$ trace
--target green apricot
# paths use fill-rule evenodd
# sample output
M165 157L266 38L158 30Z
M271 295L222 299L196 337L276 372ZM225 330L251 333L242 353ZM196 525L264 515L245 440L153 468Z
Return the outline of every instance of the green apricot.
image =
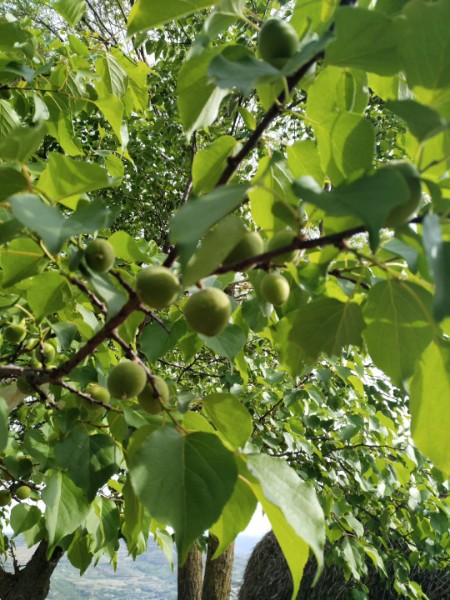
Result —
M11 495L9 491L10 490L0 490L0 507L3 507L9 505L11 501Z
M18 488L17 489L15 493L16 497L21 500L24 500L30 497L31 493L31 489L28 485L23 485Z
M421 188L420 173L413 164L403 161L393 161L388 168L395 170L401 174L405 180L410 192L408 200L402 204L395 207L389 214L385 222L385 227L395 228L407 222L420 206L421 198Z
M39 344L35 349L34 354L35 358L39 361L44 357L46 363L51 363L54 359L56 355L56 351L54 346L46 341L43 345L43 349Z
M160 309L167 307L175 301L180 292L180 285L178 279L169 268L161 266L150 266L140 271L137 277L137 292L142 301L151 308Z
M268 273L262 280L260 289L263 297L269 302L275 306L282 306L287 300L290 293L290 287L288 282L282 275L275 273Z
M85 260L88 265L94 272L103 273L109 271L115 263L115 253L111 244L105 239L98 238L89 243L85 250Z
M92 382L93 383L88 384L86 388L86 392L91 395L94 400L104 403L108 403L110 399L110 392L104 387L96 383ZM89 402L87 402L88 407L97 408L99 407Z
M131 398L137 396L144 388L147 381L145 370L139 365L130 361L124 361L113 368L109 374L107 382L107 386L110 393L114 398L123 399Z
M282 68L298 49L299 41L297 33L293 27L288 23L278 18L271 18L264 22L259 35L258 42L259 53L263 60L278 68Z
M194 294L189 298L184 308L184 315L189 325L197 332L210 337L217 335L227 326L232 311L229 298L224 292L216 288L205 288Z
M246 232L238 243L227 256L222 263L227 264L245 260L263 253L264 251L264 243L259 233L254 231L250 232Z
M9 342L14 343L18 343L22 342L25 338L27 332L24 326L17 324L9 324L3 331L4 338Z
M269 242L268 246L268 250L270 251L290 245L297 237L294 231L289 229L285 229L278 232L273 236ZM277 263L295 262L298 258L299 253L297 250L293 250L293 251L278 255L272 258L272 262Z
M155 396L154 387L149 383L147 383L143 391L138 396L138 401L142 408L151 414L157 414L162 411L162 406L161 402L167 402L170 394L169 389L164 379L158 376L154 376L155 384L156 389L160 395L160 399Z

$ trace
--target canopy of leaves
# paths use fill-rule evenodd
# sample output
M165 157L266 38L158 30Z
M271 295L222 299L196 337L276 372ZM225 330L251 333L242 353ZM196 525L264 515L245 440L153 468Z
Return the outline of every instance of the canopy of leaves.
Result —
M444 568L449 545L448 514L450 350L450 312L450 100L449 3L444 0L270 3L222 0L218 3L138 0L134 2L3 2L0 17L0 296L1 309L0 490L14 494L21 485L31 486L31 498L12 508L0 508L0 553L6 555L14 542L7 533L8 525L31 546L43 540L64 550L81 571L105 553L114 564L121 537L133 556L144 552L150 532L167 551L167 526L171 526L181 559L208 528L218 536L221 552L247 524L259 500L265 508L292 572L296 593L310 548L320 569L325 538L333 543L333 559L357 582L366 570L367 557L382 573L391 557L387 537L404 539L409 550L396 563L393 588L404 597L421 597L408 574L413 563L432 569ZM92 381L106 387L110 370L125 358L143 366L150 387L156 374L167 381L171 395L148 413L135 398L93 397L86 388ZM224 289L232 306L231 322L215 337L200 336L185 322L183 307L196 285ZM143 266L164 264L180 279L182 293L172 305L155 312L144 306L135 290L136 275ZM261 61L257 47L258 29L270 15L290 21L299 37L298 51L279 67ZM261 295L260 282L266 271L280 271L290 284L289 300L275 309ZM114 268L100 273L86 262L83 249L95 237L108 238L115 255ZM226 261L247 231L259 231L266 252ZM287 229L291 232L285 246L269 245L273 237Z

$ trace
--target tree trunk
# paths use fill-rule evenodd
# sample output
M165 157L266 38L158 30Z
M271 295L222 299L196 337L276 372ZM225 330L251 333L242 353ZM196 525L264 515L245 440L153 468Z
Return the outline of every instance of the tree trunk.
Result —
M234 559L234 543L229 546L221 556L214 560L212 558L218 546L218 539L210 533L208 543L208 548L202 594L202 600L229 600L231 591L232 570Z
M178 568L178 591L177 600L201 600L202 578L202 554L197 545L195 545L189 553L186 561L184 565Z
M53 572L63 554L63 550L57 547L48 561L46 555L48 545L46 541L41 541L38 546L32 557L23 569L17 569L15 573L9 573L0 568L0 600L45 600L50 590L50 580Z

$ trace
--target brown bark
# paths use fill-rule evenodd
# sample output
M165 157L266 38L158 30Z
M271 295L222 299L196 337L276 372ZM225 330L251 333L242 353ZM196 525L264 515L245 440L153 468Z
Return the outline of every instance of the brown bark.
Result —
M48 545L46 541L41 541L38 546L32 557L23 569L18 569L13 573L9 573L0 568L0 600L46 600L50 589L50 580L53 572L63 554L62 548L56 548L51 557L47 560L46 555Z
M208 548L202 594L202 600L229 600L231 591L232 571L234 559L234 543L229 546L221 556L214 560L212 558L218 546L218 539L210 533L208 543Z
M189 553L186 561L183 566L178 566L178 591L177 600L201 600L202 578L202 554L197 545L194 545L192 549Z

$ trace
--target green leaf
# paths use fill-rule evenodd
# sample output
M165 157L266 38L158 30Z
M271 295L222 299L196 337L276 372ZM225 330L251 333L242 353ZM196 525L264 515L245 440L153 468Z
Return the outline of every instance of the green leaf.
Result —
M379 229L383 227L388 216L394 207L407 202L410 196L410 190L403 176L393 169L385 168L379 170L372 175L367 175L349 184L345 184L330 192L323 191L321 187L310 177L303 177L293 182L293 188L299 197L322 209L330 216L357 216L365 223L369 232L370 243L373 250L378 245L379 237Z
M87 569L92 561L93 555L90 551L90 541L87 535L83 535L78 529L67 551L67 556L72 566L79 569L81 576Z
M411 429L414 441L420 451L433 461L435 465L445 473L450 475L450 455L448 445L448 433L450 429L450 412L448 408L448 400L450 396L450 347L448 343L444 342L440 344L432 343L424 352L416 366L414 375L410 383L410 406L412 421Z
M139 338L140 348L150 363L154 362L175 347L178 341L187 331L187 325L183 318L173 323L168 321L164 323L165 328L158 323L150 323L142 332Z
M5 100L0 100L0 137L8 136L10 132L20 125L20 119L18 115L9 102Z
M224 217L235 210L242 203L244 194L247 188L245 185L229 185L220 187L211 193L196 199L192 199L180 209L172 219L170 229L172 243L178 243L185 244L198 241L203 235L209 229Z
M11 167L1 165L0 168L0 201L7 200L10 196L28 189L27 181L21 172Z
M69 157L56 153L51 153L48 157L47 165L39 180L38 189L46 194L51 200L55 202L80 194L107 187L110 185L109 178L106 170L98 165L75 160Z
M209 77L214 81L217 86L226 90L230 88L236 88L245 96L249 95L252 90L256 88L257 84L261 82L266 83L273 81L282 77L280 71L268 63L257 59L253 53L243 45L226 46L220 54L211 60L208 70Z
M214 559L220 556L235 539L239 533L245 530L251 519L256 509L257 504L257 500L254 494L247 484L239 478L236 483L233 493L231 497L225 506L221 515L217 522L210 528L210 532L218 538L219 544L213 558Z
M439 89L444 88L450 84L450 42L448 34L448 24L450 20L450 4L445 0L434 2L424 2L420 0L412 0L406 4L402 17L396 20L398 40L398 46L402 64L402 69L405 71L409 88L420 86L429 89Z
M254 186L249 192L249 196L252 216L255 222L260 228L274 231L286 228L286 224L296 228L298 222L299 212L298 207L299 203L291 188L292 178L284 162L265 156L260 162L259 167L254 179Z
M315 554L318 566L316 580L323 567L323 551L325 540L325 530L324 515L312 486L301 481L297 474L288 465L284 460L264 455L248 455L247 460L247 467L253 477L249 482L252 489L268 517L292 574L294 589L292 598L295 598L299 589L304 567L309 556L308 545Z
M383 75L392 75L400 69L398 50L399 44L394 20L380 12L357 7L341 7L336 11L335 20L335 41L331 43L326 52L326 59L329 64L340 66L348 66Z
M308 97L306 106L308 118L314 126L318 126L333 113L345 111L362 114L366 107L369 95L367 77L366 73L355 69L326 66L318 75L308 91Z
M44 254L39 245L29 238L18 238L9 243L7 248L2 255L1 262L3 273L2 286L5 288L34 275L44 266Z
M295 178L307 175L311 176L321 185L324 179L324 174L320 165L319 153L315 144L311 139L297 142L292 145L287 147L288 166Z
M33 128L25 127L18 127L9 132L8 136L4 139L0 141L0 158L6 161L12 161L22 163L26 163L34 154L41 144L43 140L45 132L45 127L42 123Z
M215 3L211 0L172 0L168 2L164 0L138 0L134 5L131 11L128 21L128 35L130 35L153 28L157 26L179 18L208 7Z
M88 500L92 501L100 487L105 484L108 480L119 469L120 455L116 445L110 436L102 434L89 435L83 427L73 427L67 437L56 444L55 449L55 458L59 465L67 470L69 476L76 485L84 490L87 495Z
M100 98L111 95L120 99L124 96L127 91L128 83L128 76L126 72L112 54L107 53L96 60L95 67L96 73L100 78L95 87Z
M188 264L184 273L183 282L186 287L194 284L198 281L210 274L222 263L231 251L241 239L246 230L240 218L234 215L229 215L213 229L206 234L202 241L200 249L193 255Z
M137 554L142 554L147 547L148 532L149 530L151 519L150 515L145 511L144 507L135 494L129 478L128 477L123 488L124 510L124 521L121 529L125 539L128 551L135 560Z
M351 302L344 303L334 299L325 297L305 305L293 314L292 321L292 327L288 340L300 347L304 361L310 364L316 361L322 352L331 356L340 356L344 348L350 344L358 346L362 345L362 332L365 326L360 308L358 304Z
M40 322L44 317L57 312L65 307L68 303L71 297L71 292L66 279L61 275L54 271L48 271L38 276L29 279L21 286L26 288L27 299L37 321Z
M415 284L399 282L392 280L377 283L369 292L367 302L364 308L364 316L367 326L364 336L369 352L375 364L389 376L395 384L399 384L414 373L416 363L421 354L431 341L432 331L430 327L432 298L430 294Z
M90 506L88 501L84 492L74 484L70 478L63 473L59 472L55 472L48 478L46 486L42 493L42 499L46 506L45 513L46 525L48 534L49 548L50 555L55 546L66 536L74 531L78 526L82 524L89 511Z
M58 209L47 205L42 202L37 195L25 194L17 194L10 199L11 208L14 215L21 223L33 231L37 233L51 253L56 253L60 251L64 240L61 235L65 219Z
M307 3L303 2L296 2L292 18L291 17L290 23L298 33L300 39L308 32L315 32L320 33L324 31L328 28L328 24L333 14L333 10L330 11L330 6L332 6L334 2L327 2L327 10L324 10L324 0L309 0Z
M15 535L16 536L32 528L38 523L42 516L42 514L38 507L20 503L12 508L10 518L10 523Z
M119 285L116 279L107 273L103 274L99 273L91 272L89 278L90 281L95 290L96 294L105 302L108 310L107 317L110 318L118 313L127 301L128 296Z
M103 114L111 126L118 139L122 146L122 153L128 144L128 133L126 125L123 121L124 105L121 99L114 95L111 94L95 101L96 105Z
M423 225L423 240L431 273L435 282L436 288L433 304L434 314L437 321L441 321L445 316L450 316L450 242L443 241L439 218L437 215L429 215L425 217Z
M410 131L419 141L423 141L445 130L450 128L450 123L442 119L437 112L430 108L413 100L405 100L401 101L388 101L385 106L406 121Z
M48 133L58 141L65 153L71 156L76 156L83 155L83 151L81 143L77 139L74 132L73 125L68 116L70 112L68 100L63 96L56 94L47 93L43 99L50 118L46 122L46 126Z
M370 122L362 116L348 112L342 112L331 115L316 128L318 147L322 168L336 186L347 180L355 179L363 174L371 168L375 150L375 132Z
M251 415L239 399L232 394L216 393L207 396L202 399L203 410L208 417L212 422L221 435L234 449L243 448L248 440L252 432L252 420Z
M8 440L9 429L8 420L8 406L5 401L1 396L0 399L0 454L6 448Z
M202 432L191 433L183 436L173 429L165 428L154 432L146 437L130 459L130 472L132 484L138 497L154 518L173 527L179 555L180 564L184 563L192 543L207 529L216 522L224 506L231 496L237 479L237 469L235 459L232 453L224 447L216 435Z
M208 68L211 61L218 53L219 49L205 50L200 54L191 58L181 66L178 78L178 106L182 124L189 139L195 130L211 125L216 119L222 99L227 95L228 91L218 88L209 81Z
M194 157L192 169L192 175L193 189L196 194L202 194L210 192L215 186L221 175L227 165L227 159L233 152L237 144L236 140L231 136L226 135L218 138L210 145L197 152Z
M86 9L86 4L85 0L59 0L51 6L73 27L80 21L84 14Z
M143 262L148 261L149 257L147 253L143 252L137 240L125 231L116 231L112 236L108 238L108 241L112 246L115 252L116 257L128 261Z
M232 360L236 357L243 348L247 340L246 336L240 327L231 323L218 335L213 338L204 336L205 345L212 349L216 354L224 356Z
M41 430L37 429L38 430L29 430L25 433L24 440L24 447L33 460L38 463L41 470L46 470L53 455L53 447L49 445L48 441Z

